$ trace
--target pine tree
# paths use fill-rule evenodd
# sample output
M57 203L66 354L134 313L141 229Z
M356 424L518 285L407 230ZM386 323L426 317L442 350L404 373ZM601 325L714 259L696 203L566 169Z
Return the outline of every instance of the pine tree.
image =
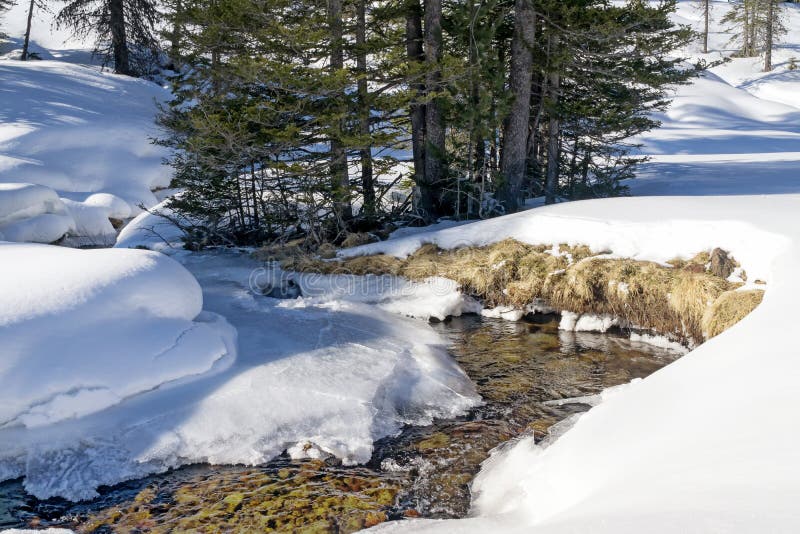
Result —
M192 240L203 243L259 243L299 233L316 242L337 239L354 226L376 220L385 191L371 180L370 170L383 175L396 161L380 152L398 146L403 130L398 110L408 106L407 93L402 90L403 72L396 62L403 47L386 43L400 40L391 25L379 35L365 32L378 17L396 17L391 9L360 12L354 3L300 3L290 0L190 0L183 5L180 64L188 66L173 82L178 97L163 113L161 121L173 134L161 142L178 149L172 163L176 171L176 183L187 191L171 205L199 223ZM351 168L361 167L361 181L351 180ZM359 196L362 201L359 214L351 201Z
M729 31L733 32L732 41L738 42L740 47L738 55L742 57L755 57L764 52L764 71L772 70L772 50L777 39L787 31L782 19L782 10L778 0L736 0L721 21L729 25Z
M517 209L524 197L543 193L548 200L624 194L622 180L632 177L640 158L630 156L629 138L657 125L651 114L667 106L667 86L686 81L694 71L681 68L671 53L696 37L692 32L669 21L674 1L652 4L637 0L622 4L601 0L469 0L457 4L406 0L372 3L362 0L249 0L185 0L170 6L171 48L179 73L172 82L177 98L165 108L160 121L171 133L160 142L174 148L175 185L185 189L171 204L185 219L192 244L255 243L300 237L314 243L341 239L347 231L373 228L409 204L386 201L392 184L403 178L392 155L410 149L413 162L413 217L428 222L440 216L483 216Z
M26 26L26 30L24 36L22 53L20 59L25 62L29 57L29 48L32 25L33 13L36 8L43 8L44 6L35 0L30 0L28 9Z
M669 105L666 89L671 84L684 83L694 72L680 68L678 59L670 57L672 51L686 44L695 36L688 28L674 26L669 17L675 2L651 5L636 0L620 6L592 0L568 5L552 0L538 3L545 23L540 33L537 56L543 59L543 76L538 77L540 86L535 92L542 118L533 127L535 152L532 156L531 190L537 190L535 181L539 176L548 203L559 197L578 198L622 194L626 189L619 183L632 175L641 158L629 157L631 146L625 141L630 137L658 126L650 114Z
M764 0L766 5L765 10L764 22L765 26L764 37L764 71L771 71L773 67L772 62L772 52L777 38L786 33L787 29L782 20L782 10L778 0Z
M70 27L81 38L95 33L99 38L94 51L108 62L113 62L115 72L128 75L146 74L150 68L159 47L154 35L154 28L159 15L154 0L71 0L59 13L56 18L57 27Z
M444 90L442 83L441 62L443 57L442 14L442 0L426 0L424 4L424 49L426 70L425 87L427 98L425 109L425 155L423 179L418 183L419 191L418 211L426 220L431 221L443 214L440 196L437 192L443 189L447 172L447 154L445 146L446 127L443 106L443 96L439 94Z

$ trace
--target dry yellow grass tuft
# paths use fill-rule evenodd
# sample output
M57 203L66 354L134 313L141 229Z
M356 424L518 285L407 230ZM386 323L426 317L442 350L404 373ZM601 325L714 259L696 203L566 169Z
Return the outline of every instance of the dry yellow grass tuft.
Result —
M705 312L702 319L702 327L707 339L715 336L726 330L738 322L756 308L763 300L764 290L728 291L720 295Z
M637 327L654 330L686 341L701 342L706 333L710 336L733 324L754 308L763 292L732 292L739 285L711 273L705 267L710 261L710 253L704 252L688 260L673 260L673 269L653 262L598 257L585 245L559 245L555 255L551 246L533 246L509 239L484 247L465 247L445 251L432 244L425 244L404 260L382 255L364 256L324 262L311 256L300 254L284 259L283 269L320 273L389 274L416 280L437 276L455 280L464 292L481 299L489 306L510 305L521 308L538 300L558 309L581 313L609 314Z

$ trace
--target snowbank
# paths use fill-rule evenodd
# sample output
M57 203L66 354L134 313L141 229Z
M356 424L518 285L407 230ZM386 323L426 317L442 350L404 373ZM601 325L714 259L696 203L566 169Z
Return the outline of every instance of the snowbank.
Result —
M183 249L183 232L171 220L180 220L180 216L164 205L169 201L164 201L155 206L148 211L139 214L123 228L117 237L115 247L120 248L144 248L170 255Z
M181 254L181 259L204 287L204 309L224 315L238 331L239 347L237 360L225 370L211 360L220 342L204 334L209 327L200 321L210 314L189 321L202 305L195 280L171 259L156 253L133 250L80 251L55 249L68 255L61 261L68 271L42 286L15 290L15 301L6 306L10 330L21 341L18 353L9 351L20 386L10 383L2 398L4 419L16 422L0 427L0 479L24 476L26 489L40 498L58 495L73 499L91 498L97 487L195 462L258 464L288 449L294 456L335 454L347 463L368 461L374 440L397 431L404 423L427 424L435 417L455 417L480 401L471 382L447 354L444 341L424 322L400 317L360 299L350 300L321 296L287 302L254 294L249 287L251 273L260 266L241 253ZM4 279L15 280L49 258L40 253L51 248L32 245L4 245L19 248L22 263ZM134 366L121 358L134 352L154 354L154 345L171 339L175 347L159 346L165 354ZM37 347L32 338L36 322L52 330ZM185 377L145 394L130 394L174 377ZM80 276L69 269L88 254L97 254L100 261L80 262ZM33 385L31 376L44 365L53 369ZM115 406L77 418L67 417L119 401ZM209 363L219 372L186 377L186 373L202 373ZM64 372L73 379L71 390L62 387ZM0 378L5 387L14 367ZM85 355L72 349L83 343ZM99 384L115 395L92 388ZM121 270L131 276L117 277Z
M32 184L16 183L0 183L0 240L19 242L27 241L45 243L53 242L61 238L74 227L74 221L67 208L55 192L47 187Z
M445 247L482 244L511 237L530 243L583 243L621 255L658 261L691 254L718 245L731 250L755 277L769 281L763 304L734 327L646 379L614 395L579 419L576 425L546 449L535 446L530 438L503 450L488 461L474 485L473 513L483 517L457 522L412 522L383 527L389 531L403 527L413 531L472 532L498 531L571 532L705 532L711 529L742 532L791 531L800 526L796 511L800 463L794 445L800 437L798 426L790 424L792 397L800 372L793 334L793 310L800 294L796 269L800 262L800 227L795 223L800 195L612 199L564 204L389 242L366 245L360 250L404 254L425 241ZM758 427L748 431L741 426L749 422Z
M40 245L0 244L0 331L3 340L0 356L0 428L39 426L101 410L131 396L181 378L206 372L220 360L233 357L233 333L222 318L206 313L202 314L202 295L197 282L177 263L154 253L138 251L104 250L83 251Z

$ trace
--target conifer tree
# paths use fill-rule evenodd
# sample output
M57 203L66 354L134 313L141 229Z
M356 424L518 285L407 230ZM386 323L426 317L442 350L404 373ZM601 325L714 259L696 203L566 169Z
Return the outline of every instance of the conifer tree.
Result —
M624 194L623 180L631 177L641 158L631 157L629 138L657 125L651 114L667 105L667 87L693 75L671 54L696 35L668 20L675 1L618 3L607 0L470 0L454 3L390 0L378 3L361 0L182 0L170 6L171 48L179 72L172 82L177 98L164 109L160 121L171 133L160 142L174 148L175 184L185 191L170 204L184 217L192 244L249 243L304 237L308 242L337 241L349 231L373 228L410 204L392 200L390 188L403 178L393 156L407 149L414 168L404 176L415 182L412 209L416 218L431 221L440 216L483 216L516 210L526 196L544 194L548 200Z
M94 51L108 62L113 62L115 72L128 75L146 74L152 63L158 48L154 33L154 28L159 15L154 0L69 0L56 17L57 26L71 28L77 36L84 37L95 34L98 40Z

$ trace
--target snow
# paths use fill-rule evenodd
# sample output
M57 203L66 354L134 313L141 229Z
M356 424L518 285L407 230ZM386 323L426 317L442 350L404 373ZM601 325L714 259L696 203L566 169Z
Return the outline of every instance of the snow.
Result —
M114 250L78 251L42 245L0 243L0 479L24 477L27 490L39 497L92 498L99 487L194 462L258 464L286 450L292 457L336 455L349 464L368 460L375 439L397 432L401 425L460 415L480 401L471 382L446 353L445 342L421 320L470 312L515 319L522 311L502 308L486 310L441 277L414 283L391 277L295 275L304 297L279 301L254 292L260 281L281 282L289 274L262 266L240 251L196 254L181 250L173 224L143 212L122 231ZM435 229L398 231L390 240L340 252L348 256L381 252L404 258L426 242L446 248L485 245L511 237L530 244L578 243L620 257L662 262L717 247L729 250L753 279L767 280L764 302L740 323L651 376L585 401L597 405L586 414L559 424L555 438L537 446L530 437L504 445L492 455L473 484L473 518L456 521L408 521L383 525L377 529L456 532L791 532L800 529L796 506L800 493L799 431L793 409L800 372L793 332L800 261L800 116L794 94L800 94L800 75L785 65L800 39L795 28L775 55L777 71L765 75L754 60L738 59L677 90L674 105L660 117L665 127L641 137L642 153L654 156L640 178L629 183L636 197L567 203L470 224L443 223ZM0 126L0 231L2 239L52 241L66 232L101 241L109 238L108 217L125 219L158 202L151 189L168 185L159 150L148 143L154 106L166 93L151 84L56 61L20 63L1 61L0 90L14 96ZM584 330L608 328L610 318L565 315L564 342ZM680 2L678 17L697 24L695 3ZM715 31L711 46L720 51L728 37ZM792 5L790 27L800 28L800 11ZM173 257L132 249L138 246L159 248ZM665 345L665 340L641 334L637 341ZM715 1L715 18L728 7ZM21 95L37 103L28 110Z
M183 232L172 222L181 219L174 211L166 207L167 199L148 210L139 214L124 227L117 237L115 246L119 248L145 248L171 255L183 249Z
M99 68L51 60L22 62L0 59L0 89L4 103L0 125L0 184L35 184L49 188L65 201L67 209L58 213L59 219L37 213L30 215L33 220L19 219L11 230L1 231L5 240L20 241L53 242L67 232L78 239L72 244L113 245L115 232L107 218L125 219L141 212L140 206L151 207L159 202L151 190L169 186L171 172L161 164L167 150L151 144L151 139L160 135L154 121L158 103L170 97L166 90L148 81L102 72Z
M73 499L93 498L97 487L195 462L259 464L288 449L293 455L336 455L348 463L368 461L374 440L397 431L405 423L428 424L436 417L454 417L480 402L471 382L445 351L445 343L425 322L401 317L381 308L380 303L401 292L404 286L369 286L349 300L335 292L348 282L330 277L313 281L323 292L293 302L264 297L250 291L250 281L261 265L240 252L176 255L203 286L203 299L193 277L171 258L152 252L122 249L81 251L44 246L8 244L5 249L18 247L20 260L5 277L8 262L1 261L5 281L15 280L14 301L0 307L20 343L29 343L15 353L19 374L31 374L50 364L53 375L36 376L36 386L16 385L3 375L3 419L16 421L0 427L0 479L24 476L26 489L37 497L62 496ZM191 355L173 350L167 362L128 362L128 352L151 354L159 339L176 341L179 324L196 339L180 338L178 347L194 348ZM227 326L216 341L209 336L205 319L221 322L223 315L238 332L238 358L213 364L211 355L218 354L219 338L228 346L231 333ZM41 287L27 287L37 273L33 265L47 264L51 250L72 256L75 262L59 259L61 265L76 267ZM432 283L426 300L461 298L449 284L441 291ZM41 347L35 347L33 333L37 321L51 329ZM143 391L169 379L168 385L133 396L134 387ZM61 387L63 373L75 378L71 388ZM87 254L109 255L105 262L87 258ZM113 396L91 387L104 383ZM116 273L121 269L130 276L117 280ZM190 322L202 305L206 311ZM87 412L114 403L103 411ZM78 355L71 347L87 349ZM89 361L94 369L79 367Z
M566 310L561 312L561 318L559 326L560 330L579 332L606 332L612 327L617 325L618 321L615 317L608 315L582 314L577 314Z
M0 380L4 384L0 396L0 429L20 425L30 428L88 414L118 403L124 399L181 378L206 372L224 358L232 359L234 334L222 317L202 312L202 295L197 282L177 263L156 253L118 250L80 251L52 246L0 243L2 274L0 281L0 330L4 341L0 352Z
M673 106L661 117L665 127L642 136L642 153L655 155L643 175L629 183L636 198L578 202L537 209L511 216L347 251L349 255L377 251L403 256L426 241L446 248L490 243L510 236L529 243L581 243L618 255L661 262L718 246L731 251L752 279L767 280L763 303L741 322L647 378L615 392L578 419L558 439L539 446L530 437L499 447L474 481L471 518L452 521L405 521L376 526L378 532L532 532L539 533L796 532L800 527L796 504L800 494L800 458L795 445L800 437L793 406L800 371L794 331L796 301L800 298L800 226L796 215L800 205L800 125L796 96L800 91L800 72L785 69L800 40L800 9L784 3L789 15L787 44L776 50L776 72L764 74L758 60L738 59L716 68L689 86L678 88ZM680 2L678 16L697 25L699 16L696 2ZM722 49L729 36L715 30L711 47ZM721 19L728 5L713 1L714 16ZM663 340L634 336L639 341L665 344Z
M64 204L54 191L46 187L32 184L0 183L0 240L13 241L49 242L56 241L67 233L74 226L74 221Z

